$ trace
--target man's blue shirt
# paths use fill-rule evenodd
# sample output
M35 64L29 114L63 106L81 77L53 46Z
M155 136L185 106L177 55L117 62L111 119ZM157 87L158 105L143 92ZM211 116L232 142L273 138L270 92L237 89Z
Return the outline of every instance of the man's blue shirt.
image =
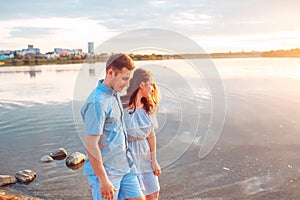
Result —
M90 95L84 104L81 110L81 114L85 125L85 134L97 135L101 135L99 143L104 147L101 150L102 157L104 166L108 174L115 175L123 175L129 172L130 168L127 153L127 135L124 124L122 102L121 104L120 98L117 92L111 88L101 83L104 81L102 80L98 82L98 85ZM91 175L96 175L87 157L84 167L84 174L88 176Z

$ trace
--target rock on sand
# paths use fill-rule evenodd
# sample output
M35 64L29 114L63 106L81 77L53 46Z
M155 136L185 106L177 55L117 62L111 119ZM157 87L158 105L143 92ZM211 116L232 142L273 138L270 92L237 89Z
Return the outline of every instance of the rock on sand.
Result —
M55 160L61 160L65 159L67 155L67 152L64 148L60 148L60 149L54 152L50 153L50 156Z
M18 171L15 176L20 183L29 183L35 179L36 177L36 173L31 170L21 170L23 171Z
M73 153L68 156L67 155L66 162L66 166L73 169L76 169L76 165L77 167L79 164L79 169L85 161L86 160L86 156L83 154L79 152L75 152Z
M51 156L47 155L46 155L42 157L41 160L43 162L49 162L53 161L53 158Z
M0 175L0 187L10 184L15 184L17 181L16 177L8 175Z

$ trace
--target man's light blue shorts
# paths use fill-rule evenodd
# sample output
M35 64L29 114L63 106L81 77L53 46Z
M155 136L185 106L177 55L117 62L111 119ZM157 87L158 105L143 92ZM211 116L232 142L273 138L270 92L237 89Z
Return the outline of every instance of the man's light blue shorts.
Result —
M140 185L137 176L132 173L132 172L123 176L121 175L108 175L109 179L117 190L114 195L114 199L117 200L118 198L122 200L126 198L136 198L142 196L143 194L140 188ZM100 188L100 184L98 178L95 176L86 176L88 177L88 181L92 192L93 200L104 200L101 196Z

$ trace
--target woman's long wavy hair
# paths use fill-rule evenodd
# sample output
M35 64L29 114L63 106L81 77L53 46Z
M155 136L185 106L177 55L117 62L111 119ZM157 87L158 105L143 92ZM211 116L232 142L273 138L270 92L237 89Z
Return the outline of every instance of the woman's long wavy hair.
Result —
M133 111L129 113L131 114L136 111L137 94L140 88L140 85L142 82L147 83L151 80L152 74L151 72L141 68L135 70L132 78L130 81L129 86L127 90L127 94L121 97L122 102L124 109L131 107L133 107ZM148 98L142 97L141 100L142 103L144 108L148 114L152 114L156 112L158 108L158 96L159 94L157 85L155 83L151 83L153 88L153 91L151 92L151 96L147 97Z

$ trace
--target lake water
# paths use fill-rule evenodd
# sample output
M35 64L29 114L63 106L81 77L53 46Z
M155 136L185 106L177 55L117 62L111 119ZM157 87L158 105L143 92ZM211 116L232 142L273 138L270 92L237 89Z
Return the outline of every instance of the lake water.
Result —
M195 60L196 65L179 60L149 61L136 62L136 66L146 68L152 71L161 91L160 109L158 115L159 127L156 131L157 135L158 157L164 172L160 177L161 189L161 199L260 199L275 197L281 199L300 199L300 59L256 58L254 59L233 59ZM28 185L16 184L0 189L29 195L43 199L91 199L89 188L82 169L74 170L66 168L64 160L44 164L39 160L43 156L63 146L69 153L76 151L84 152L83 139L83 125L80 118L79 110L83 102L104 72L104 62L94 64L83 64L7 67L0 67L0 174L14 175L18 170L31 169L37 173L37 178ZM216 76L214 65L221 76Z

